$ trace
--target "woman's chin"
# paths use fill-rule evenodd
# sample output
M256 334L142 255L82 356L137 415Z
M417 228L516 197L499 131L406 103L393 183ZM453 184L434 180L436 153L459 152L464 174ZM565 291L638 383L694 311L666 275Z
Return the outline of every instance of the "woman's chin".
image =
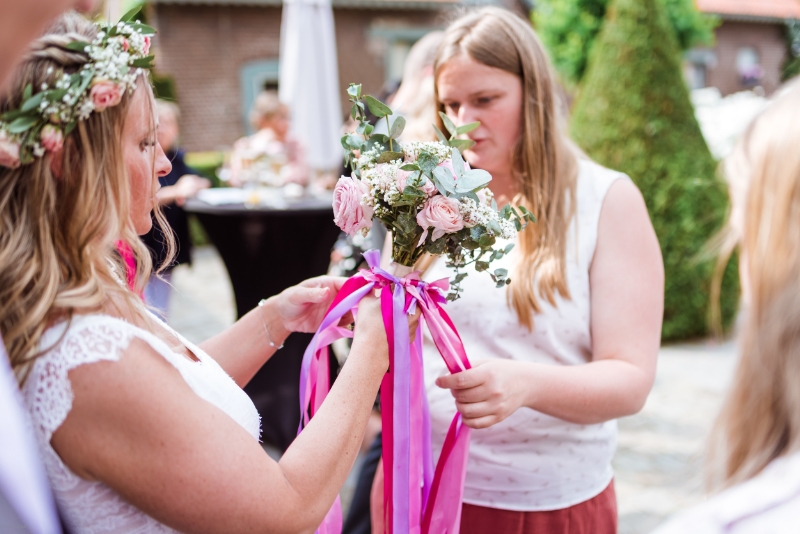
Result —
M146 220L138 221L134 224L134 230L136 231L137 235L142 236L148 233L152 228L153 225L148 213Z

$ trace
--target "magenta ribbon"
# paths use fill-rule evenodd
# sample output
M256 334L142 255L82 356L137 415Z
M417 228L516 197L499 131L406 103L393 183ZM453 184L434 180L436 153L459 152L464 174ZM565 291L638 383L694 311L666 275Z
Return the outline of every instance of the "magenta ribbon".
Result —
M353 335L351 331L338 326L340 319L350 311L355 311L361 299L374 289L380 290L382 314L387 334L390 365L381 385L384 480L384 510L388 534L458 534L471 429L463 425L460 414L456 413L448 431L438 463L434 470L431 446L431 424L424 383L421 326L426 325L437 348L452 374L471 368L462 342L452 322L442 307L449 284L447 278L428 283L419 279L418 271L403 278L394 276L379 267L380 253L375 249L363 254L371 269L361 271L346 282L334 299L303 357L300 386L301 430L320 407L330 388L328 346L335 340ZM316 532L320 534L341 534L341 507L338 498ZM411 344L406 316L414 313L417 305L421 311L420 328Z

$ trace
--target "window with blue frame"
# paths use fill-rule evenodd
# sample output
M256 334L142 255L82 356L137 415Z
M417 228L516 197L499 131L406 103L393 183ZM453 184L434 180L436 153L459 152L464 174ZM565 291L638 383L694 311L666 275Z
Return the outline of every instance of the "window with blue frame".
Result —
M241 114L243 129L247 135L252 135L254 131L249 121L249 113L258 94L264 90L277 90L279 77L279 61L275 59L273 60L263 60L246 63L240 70Z

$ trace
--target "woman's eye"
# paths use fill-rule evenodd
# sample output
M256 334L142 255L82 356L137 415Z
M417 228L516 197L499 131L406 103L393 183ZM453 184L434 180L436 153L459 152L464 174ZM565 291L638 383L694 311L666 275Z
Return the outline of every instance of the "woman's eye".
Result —
M490 103L494 98L495 97L479 97L477 100L478 105L486 105Z
M446 114L451 115L455 115L458 113L459 105L458 103L450 103L445 105L445 109L448 113Z

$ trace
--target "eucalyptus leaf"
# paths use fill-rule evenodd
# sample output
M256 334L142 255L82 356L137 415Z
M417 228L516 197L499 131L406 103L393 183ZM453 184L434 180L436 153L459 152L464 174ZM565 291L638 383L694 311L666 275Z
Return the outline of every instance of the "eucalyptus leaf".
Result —
M85 52L86 48L91 46L90 43L82 41L73 41L66 45L66 49L78 52Z
M350 114L352 119L356 121L358 108L355 104L351 107L351 112Z
M460 177L465 174L465 166L464 161L458 149L453 148L451 152L451 158L454 171L457 176Z
M447 130L452 136L456 136L457 127L449 117L443 112L439 112L439 115L442 120L444 125Z
M476 191L486 186L492 179L489 173L480 169L472 169L465 172L458 180L456 184L456 192L463 193L470 191Z
M398 116L392 124L389 136L393 139L398 139L402 133L404 129L406 124L406 120L402 116Z
M368 123L367 124L365 128L365 134L366 136L370 136L374 130L374 126Z
M486 271L489 267L489 263L487 262L481 261L477 261L475 264L475 270L479 272Z
M508 270L504 268L497 268L499 269L495 269L494 274L499 278L504 278L508 275Z
M457 184L448 168L440 167L436 167L433 171L434 178L440 182L448 192L452 194L456 192Z
M434 255L440 255L444 253L446 248L446 242L447 240L445 236L439 239L430 243L426 248L427 252L428 252Z
M403 153L394 151L383 151L377 160L377 163L388 163L403 158Z
M11 122L6 128L8 132L17 134L22 133L26 131L34 125L39 119L39 117L34 115L26 115L18 118Z
M491 220L487 225L487 229L493 233L493 234L498 235L502 233L502 229L499 224L496 220Z
M506 255L510 253L510 251L514 248L515 244L511 243L505 247L504 252Z
M434 176L433 178L433 182L435 186L440 194L446 197L450 194L451 194L438 179Z
M45 92L41 92L26 100L23 104L20 110L24 113L37 109L42 102L45 98L46 94Z
M456 275L454 281L456 284L459 283L465 279L468 275L468 273L460 273Z
M478 241L479 246L483 248L490 247L494 245L496 240L492 235L488 234L483 234Z
M366 103L371 113L377 117L382 118L392 114L392 110L387 105L383 103L368 94L365 98Z
M361 89L361 85L359 84L353 84L351 83L348 88L347 92L349 96L355 98L353 99L357 99L360 97Z
M423 150L418 156L417 160L417 164L422 171L429 174L437 168L438 164L438 159L432 154Z
M444 134L438 127L437 125L433 124L432 125L436 133L436 137L442 142L447 143L448 139Z
M464 151L469 149L475 145L475 141L468 139L452 139L447 142L452 147L454 147L463 152Z
M476 226L470 229L470 237L474 240L479 240L482 235L486 233L486 231L484 227L480 226Z
M459 126L456 130L456 135L462 135L473 131L479 127L481 123L478 121Z
M360 136L356 134L351 133L346 136L346 141L348 146L354 150L357 150L362 148L364 144L364 140Z

